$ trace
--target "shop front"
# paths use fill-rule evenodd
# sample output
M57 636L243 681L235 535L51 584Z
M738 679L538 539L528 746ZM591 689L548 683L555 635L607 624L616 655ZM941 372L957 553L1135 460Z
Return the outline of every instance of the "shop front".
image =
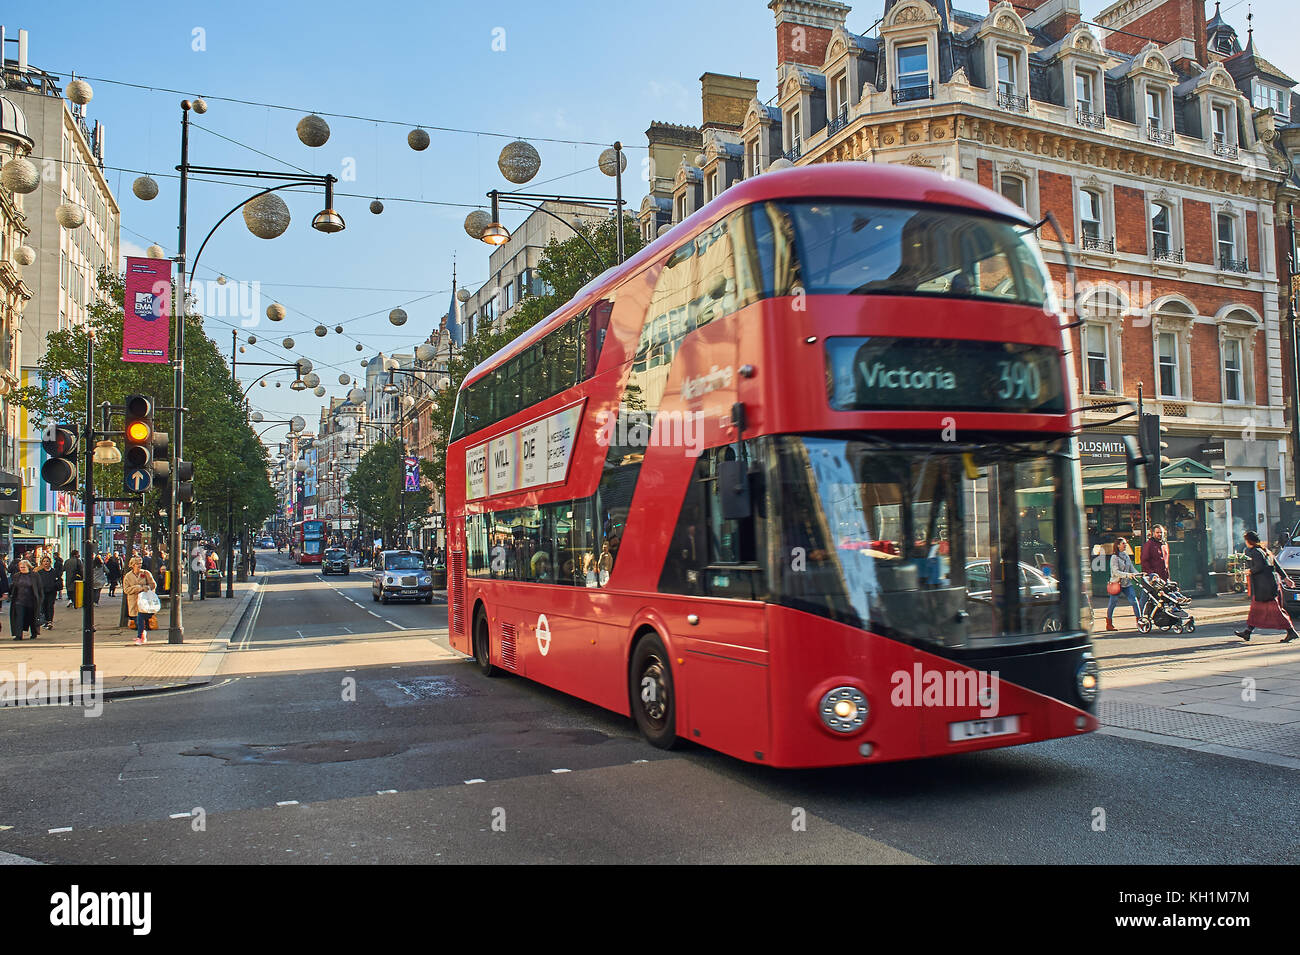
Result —
M1209 594L1227 588L1226 579L1215 572L1233 550L1229 535L1229 514L1233 488L1208 467L1183 457L1162 468L1160 494L1147 497L1148 529L1159 523L1165 526L1170 553L1170 576L1188 594ZM1142 490L1127 487L1127 468L1122 464L1092 464L1083 468L1086 539L1092 559L1091 592L1094 597L1105 597L1109 574L1109 557L1117 537L1126 539L1138 564L1143 541Z

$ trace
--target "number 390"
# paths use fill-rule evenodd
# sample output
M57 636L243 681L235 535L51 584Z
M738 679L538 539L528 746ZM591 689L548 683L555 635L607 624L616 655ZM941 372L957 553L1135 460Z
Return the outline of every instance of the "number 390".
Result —
M1041 389L1041 379L1039 371L1034 364L1022 361L1004 361L999 363L1000 373L999 379L1001 386L998 393L999 398L1005 400L1037 400Z

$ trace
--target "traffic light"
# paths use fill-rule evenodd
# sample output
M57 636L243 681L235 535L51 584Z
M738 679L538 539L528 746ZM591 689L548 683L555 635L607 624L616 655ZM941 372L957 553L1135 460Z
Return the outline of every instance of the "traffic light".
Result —
M153 404L148 397L141 395L130 395L125 402L125 424L124 487L127 494L141 494L150 489L154 480L154 437Z
M177 503L188 503L193 501L194 495L193 479L194 473L194 462L178 461L173 490Z
M1139 435L1142 452L1145 460L1144 466L1147 480L1147 493L1149 497L1159 496L1161 492L1160 471L1170 461L1163 453L1169 445L1161 440L1161 435L1168 430L1161 425L1159 413L1143 413L1139 426Z
M48 458L42 465L41 474L43 479L54 491L69 491L75 489L78 477L78 469L76 457L78 445L78 436L75 424L50 424L44 430L42 436L42 446Z
M165 492L170 490L168 484L171 468L168 458L169 440L169 435L165 432L154 430L152 438L152 455L151 468L154 485L162 488Z

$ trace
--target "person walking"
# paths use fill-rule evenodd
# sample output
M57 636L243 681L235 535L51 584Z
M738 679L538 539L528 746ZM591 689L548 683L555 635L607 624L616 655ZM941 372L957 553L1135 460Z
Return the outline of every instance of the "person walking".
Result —
M1164 581L1169 581L1169 548L1165 538L1166 528L1158 523L1152 527L1147 541L1143 544L1140 559L1141 573L1154 575ZM1144 608L1155 599L1148 596L1141 602Z
M120 558L116 552L112 552L105 563L105 567L109 591L110 598L115 596L116 589L121 582L122 574L122 566Z
M123 579L123 590L127 600L129 616L136 620L137 636L134 642L137 645L147 644L148 615L138 612L138 595L144 591L156 589L156 583L152 574L142 566L142 558L136 556L131 559L128 572Z
M82 577L82 567L80 555L74 550L64 563L64 580L68 598L67 607L73 607L75 599L75 582Z
M1284 630L1286 635L1281 642L1288 643L1300 636L1283 605L1281 589L1278 582L1278 574L1286 586L1294 588L1295 584L1277 564L1273 556L1261 542L1259 536L1254 531L1246 531L1243 536L1249 563L1251 604L1245 628L1233 632L1243 640L1249 643L1253 630L1259 628Z
M1122 594L1132 606L1136 618L1142 616L1133 581L1137 571L1130 554L1127 539L1120 537L1113 542L1110 563L1110 581L1108 585L1109 600L1106 619L1106 631L1117 631L1113 623L1113 614Z
M61 587L61 577L54 571L51 559L47 556L42 562L38 575L42 589L41 620L37 623L43 623L44 629L52 629L53 625L55 607Z
M102 559L99 555L95 555L92 566L91 585L94 603L98 605L102 591L108 585L107 573Z
M10 601L10 621L15 640L22 640L24 632L30 628L32 639L37 638L37 616L39 608L43 605L44 596L38 575L32 572L30 561L24 559L19 561L17 571L11 582Z

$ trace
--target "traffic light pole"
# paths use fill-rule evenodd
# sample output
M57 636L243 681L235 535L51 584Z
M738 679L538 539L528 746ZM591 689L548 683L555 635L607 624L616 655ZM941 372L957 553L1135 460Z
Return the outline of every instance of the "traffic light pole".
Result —
M94 417L93 361L95 330L88 326L87 351L86 399L86 415L84 433L85 473L83 501L83 606L82 660L80 675L83 687L95 685L96 669L94 661L94 603L90 586L93 582L94 528L95 492L94 488L93 455L95 442Z

